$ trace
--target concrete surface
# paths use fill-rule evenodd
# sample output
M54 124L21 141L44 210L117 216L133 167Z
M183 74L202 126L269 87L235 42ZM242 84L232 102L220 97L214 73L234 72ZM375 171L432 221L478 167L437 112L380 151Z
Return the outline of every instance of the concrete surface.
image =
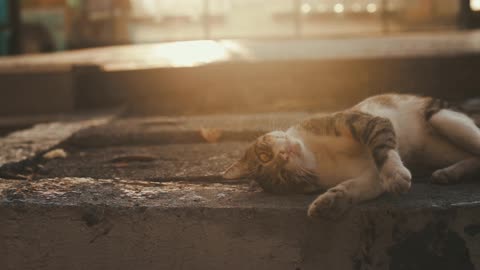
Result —
M41 154L64 141L79 130L94 126L104 124L111 120L114 115L106 114L81 120L66 122L58 122L39 124L29 129L14 132L0 139L0 149L2 149L0 155L0 177L8 176L11 169L15 170L19 167L24 167L24 162L29 163L35 159Z
M312 220L306 219L305 208L314 196L275 196L249 191L245 185L212 184L204 185L166 183L158 184L149 182L98 180L79 178L63 178L29 182L1 181L0 227L1 249L0 258L5 269L223 269L451 269L479 269L479 185L460 185L452 188L426 185L414 185L412 192L400 198L387 197L356 207L339 221Z
M132 179L164 182L169 181L222 181L221 174L228 166L241 157L242 151L247 146L247 142L230 142L215 144L178 144L139 146L120 146L84 149L66 149L70 156L65 159L59 159L49 160L42 164L42 169L37 173L36 178L67 177L80 177Z
M85 129L76 133L68 140L68 144L80 147L100 147L122 145L136 145L186 143L201 143L206 141L201 135L201 128L214 129L218 129L222 132L218 142L231 141L247 141L252 140L264 133L277 129L285 129L297 122L308 117L312 113L302 112L291 112L289 113L238 114L198 115L184 117L164 116L142 117L130 117L120 118L113 121L106 125L99 126L92 129Z
M109 115L113 116L121 113L123 109L121 108L114 108L116 109L104 110L79 111L68 113L58 113L42 114L26 115L6 116L0 117L0 137L8 134L18 130L27 129L35 125L43 123L62 122L64 123L69 122L82 121L98 117L102 115L106 116Z
M411 34L363 38L320 40L279 40L245 41L241 40L195 41L105 48L41 55L0 58L0 83L4 98L0 102L0 115L23 114L45 112L63 112L86 108L127 105L134 114L171 114L235 113L308 110L334 110L344 108L372 94L394 91L433 95L460 100L477 96L480 79L476 72L480 66L480 31L454 32ZM42 78L48 78L47 84ZM13 106L11 100L17 100ZM20 99L18 93L23 93Z
M355 207L338 221L307 219L306 208L316 195L299 195L277 196L265 193L243 181L228 181L220 178L221 172L239 155L253 133L263 132L264 128L284 128L307 114L282 114L180 117L120 118L87 128L85 124L71 123L71 128L62 132L46 132L65 128L58 124L42 125L0 139L0 143L22 152L31 162L25 163L23 158L9 158L15 166L0 167L0 194L0 260L4 269L314 269L480 269L480 184L475 181L452 186L437 186L415 180L411 192L404 196L385 195L375 200ZM31 144L48 143L48 149L64 149L68 154L66 158L46 160L38 156L45 147L25 148L11 138L32 139ZM203 128L217 128L236 137L221 138L218 143L210 143L189 135ZM112 140L111 144L91 143L98 139L106 143L109 136ZM182 140L166 139L170 136L181 136L186 133ZM3 161L10 157L8 152L0 152ZM5 169L13 176L17 173L24 177L7 177ZM164 134L163 139L155 140L157 134Z
M2 98L0 101L0 115L25 114L43 114L63 112L72 112L75 108L75 93L73 80L70 72L61 71L57 72L40 72L23 74L19 73L6 73L0 72L0 91ZM14 69L9 70L14 72Z

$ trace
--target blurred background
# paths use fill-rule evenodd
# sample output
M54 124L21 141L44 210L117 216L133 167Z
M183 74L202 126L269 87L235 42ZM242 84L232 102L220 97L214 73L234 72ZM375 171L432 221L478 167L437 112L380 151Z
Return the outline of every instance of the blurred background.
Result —
M0 130L26 126L42 121L56 119L57 115L81 113L121 107L126 116L170 115L249 114L279 112L322 112L344 109L369 96L389 92L409 93L435 96L455 102L479 102L480 75L480 0L0 0Z
M296 39L344 37L364 35L378 35L418 31L434 31L464 29L471 29L480 26L480 0L232 0L28 0L0 0L0 55L57 51L109 45L146 43L183 40L248 38L263 39Z

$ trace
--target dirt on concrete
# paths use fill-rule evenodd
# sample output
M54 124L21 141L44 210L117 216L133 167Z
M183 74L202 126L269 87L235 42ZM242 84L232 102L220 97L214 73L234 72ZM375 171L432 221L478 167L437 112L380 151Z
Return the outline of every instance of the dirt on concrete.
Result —
M164 182L185 180L190 181L221 181L221 173L237 159L241 157L243 149L247 146L248 142L229 142L214 144L177 144L142 146L116 146L100 148L89 148L85 149L67 148L68 157L44 161L36 177L38 179L57 177L89 177L101 179L132 179Z

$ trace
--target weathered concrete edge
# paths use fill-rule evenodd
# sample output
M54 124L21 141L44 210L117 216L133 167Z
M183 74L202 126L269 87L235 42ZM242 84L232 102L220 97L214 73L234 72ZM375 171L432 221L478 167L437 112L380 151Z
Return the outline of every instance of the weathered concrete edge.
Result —
M253 62L227 62L187 68L163 68L140 70L84 73L78 88L84 95L85 99L79 99L79 104L90 104L89 91L93 93L92 82L99 83L104 91L105 101L122 99L128 101L132 112L150 114L172 114L179 113L178 108L190 110L180 112L185 114L229 112L263 112L275 110L289 111L302 109L307 110L317 109L335 110L349 106L368 96L391 91L429 95L450 99L457 99L476 96L477 90L472 87L478 79L472 71L480 65L480 54L465 54L430 57L372 58L362 59L265 61ZM338 73L349 79L338 79ZM459 88L463 91L451 91Z
M95 201L56 204L55 198L62 195L54 192L55 180L45 180L44 201L15 199L0 202L0 238L4 240L0 244L0 259L6 263L6 269L65 269L80 261L82 268L95 269L130 269L135 266L144 269L249 269L316 269L320 266L327 269L362 269L358 265L369 266L374 269L385 269L399 263L409 266L418 264L418 259L429 266L436 262L428 260L442 260L442 256L464 267L457 269L473 269L480 267L478 240L480 229L480 207L467 208L463 207L402 210L388 209L382 211L361 207L339 220L311 220L306 217L304 208L312 196L272 198L263 193L244 193L243 199L258 201L253 204L222 203L210 206L194 200L179 200L183 205L150 205L133 201L122 205ZM16 185L12 182L2 182L1 189ZM270 203L275 200L291 202L280 206ZM101 184L95 184L88 188L95 191ZM63 185L56 185L56 190L65 189ZM80 189L88 196L89 190ZM181 191L171 191L178 195ZM113 187L108 184L106 190Z
M79 205L106 206L132 208L138 207L159 208L188 208L237 209L241 208L301 210L304 214L308 205L319 194L306 194L274 195L249 187L247 180L230 183L221 183L187 182L171 180L160 183L151 181L98 179L77 177L64 177L43 179L36 181L27 181L0 179L0 203L7 205L13 205L34 204L52 206L72 206ZM369 202L354 206L351 212L380 213L412 213L424 211L442 212L463 209L480 209L480 186L470 183L448 186L439 186L431 184L417 183L412 186L412 190L404 196L385 195Z
M416 57L412 56L376 58L372 57L360 58L307 60L303 59L244 61L228 61L192 67L177 68L173 67L132 70L104 71L100 65L74 65L70 71L51 72L46 76L32 72L12 75L0 74L1 85L11 85L11 96L21 91L23 96L30 96L38 95L38 90L29 83L32 79L44 81L48 77L52 82L38 85L49 85L48 92L62 97L60 102L47 101L37 109L55 112L129 104L134 112L141 113L172 114L180 113L189 114L205 113L286 110L299 110L297 103L302 103L301 108L306 109L318 108L329 109L338 109L350 105L367 96L387 91L398 91L440 96L446 98L459 98L467 96L475 96L477 89L471 86L478 84L478 76L471 70L477 70L480 62L480 55L476 53L460 53ZM0 114L28 113L28 109L38 105L24 101L20 110L16 110L7 102L0 108L11 108L12 112L0 110ZM349 79L338 79L338 73ZM250 98L253 94L258 96L255 101ZM460 88L464 91L453 91Z

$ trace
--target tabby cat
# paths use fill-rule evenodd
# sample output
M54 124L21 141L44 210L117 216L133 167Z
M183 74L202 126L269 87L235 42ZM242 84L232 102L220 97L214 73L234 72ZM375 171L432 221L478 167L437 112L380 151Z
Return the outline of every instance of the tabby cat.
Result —
M250 145L241 159L229 167L223 175L226 179L247 178L254 179L265 191L275 193L307 193L322 190L327 190L312 202L308 210L308 215L334 218L340 216L354 204L375 198L385 192L398 194L407 192L410 188L412 176L409 168L414 172L428 171L434 183L448 184L458 182L463 178L480 170L480 130L471 118L445 102L434 98L409 95L388 94L368 98L350 109L332 114L315 116L296 125L285 131L274 131L260 137Z

